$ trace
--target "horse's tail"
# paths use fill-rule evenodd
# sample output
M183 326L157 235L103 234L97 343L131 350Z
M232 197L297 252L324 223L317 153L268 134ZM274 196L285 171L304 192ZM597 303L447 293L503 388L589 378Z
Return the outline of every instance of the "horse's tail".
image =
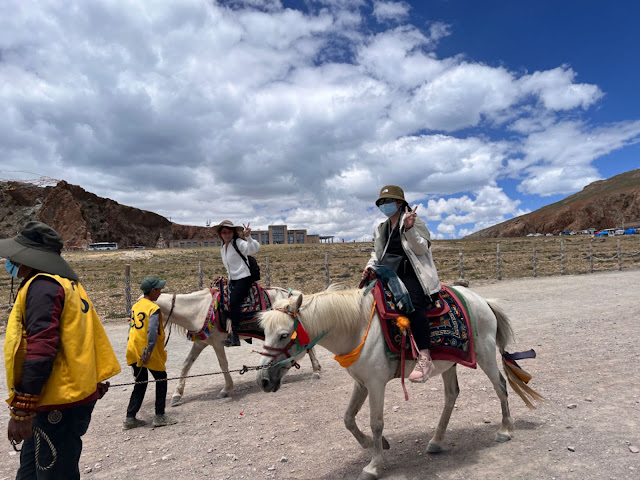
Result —
M491 300L487 300L487 303L494 314L497 320L496 346L497 346L501 354L504 354L506 346L514 340L514 333L509 319L507 316L499 306Z
M505 355L505 347L513 340L514 335L510 320L498 305L490 301L486 301L497 319L496 345L501 353L503 368L508 381L513 390L519 395L527 406L532 409L536 408L534 402L546 402L545 398L526 384L531 380L532 376L527 372L522 369L514 362L508 361Z

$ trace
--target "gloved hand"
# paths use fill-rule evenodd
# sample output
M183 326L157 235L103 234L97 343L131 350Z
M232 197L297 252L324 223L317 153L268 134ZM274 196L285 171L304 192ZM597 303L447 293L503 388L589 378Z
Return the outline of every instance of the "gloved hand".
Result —
M143 350L141 358L141 364L143 365L147 364L150 358L152 352L147 349L149 348L145 347Z
M110 382L106 381L108 382L102 382L97 384L98 398L101 399L107 392L110 386Z

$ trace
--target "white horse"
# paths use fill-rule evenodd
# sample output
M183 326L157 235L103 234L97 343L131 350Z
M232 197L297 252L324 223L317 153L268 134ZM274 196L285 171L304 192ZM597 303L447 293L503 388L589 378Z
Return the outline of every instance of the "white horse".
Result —
M197 332L203 327L213 300L212 294L209 288L187 294L161 294L156 303L161 309L163 321L173 324L186 331ZM233 383L232 378L228 371L228 363L224 347L220 342L228 337L226 332L220 332L218 328L214 327L209 337L205 340L194 340L191 350L183 364L179 381L173 394L170 406L176 406L182 403L186 377L191 367L201 353L208 345L212 346L216 354L220 368L223 373L225 384L217 397L224 398L233 393ZM279 287L265 288L272 302L281 299L285 299L291 295L289 291ZM320 378L321 367L312 348L309 352L313 370L312 379ZM292 294L301 294L299 291ZM248 338L241 335L240 338Z
M290 343L297 319L312 340L324 334L317 343L338 356L352 352L363 340L371 318L370 328L359 357L347 370L355 381L350 401L344 416L345 425L364 449L373 447L373 459L360 473L358 480L377 480L383 464L382 450L390 447L382 433L384 424L383 413L385 385L394 377L399 360L390 360L385 351L385 342L377 313L372 314L373 295L362 290L326 291L305 297L299 296L274 303L273 309L260 314L260 323L264 329L266 353L272 352L273 358L265 357L257 374L257 383L265 392L275 392L280 388L282 379L291 366L286 357L296 354L296 343ZM508 318L494 303L489 303L479 295L463 287L455 287L468 306L468 314L476 321L477 335L474 339L477 363L490 379L501 402L502 422L495 438L500 443L511 439L513 427L508 405L506 381L499 371L496 356L496 345L502 354L513 333ZM445 389L445 406L435 432L428 444L427 451L432 454L441 451L443 438L459 391L456 364L448 361L435 361L431 376L442 375ZM516 378L503 357L503 364L510 383L528 406L532 407L531 399L542 401L542 397ZM371 436L365 435L358 427L354 418L369 395ZM405 370L407 376L412 370L415 362L409 362Z

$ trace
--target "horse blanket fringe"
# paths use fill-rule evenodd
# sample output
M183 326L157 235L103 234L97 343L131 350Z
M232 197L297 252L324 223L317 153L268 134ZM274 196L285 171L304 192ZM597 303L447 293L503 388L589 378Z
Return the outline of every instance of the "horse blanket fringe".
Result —
M428 311L426 321L430 321L430 352L432 360L444 360L454 362L475 369L476 363L472 325L466 306L459 298L454 289L443 285L435 304L435 308ZM399 316L405 316L405 313L397 309L390 292L384 287L382 282L377 282L373 289L374 297L378 306L378 315L380 319L383 332L390 355L395 357L401 353L402 333L395 321ZM405 347L406 358L416 359L407 341Z

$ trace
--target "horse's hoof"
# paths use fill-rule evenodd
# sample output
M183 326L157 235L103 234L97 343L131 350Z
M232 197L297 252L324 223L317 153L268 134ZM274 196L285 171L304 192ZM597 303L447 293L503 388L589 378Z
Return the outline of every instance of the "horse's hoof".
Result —
M504 443L511 440L511 436L507 434L499 433L497 433L495 439L495 441L500 443Z
M385 451L386 450L390 449L390 445L386 438L383 435L382 437L382 447Z
M311 380L316 380L320 379L320 374L318 373L313 373L311 378L313 379Z
M443 451L442 447L438 444L430 441L427 446L427 449L426 449L428 453L439 453Z
M227 398L229 397L229 393L225 391L220 391L218 395L217 396L218 399Z
M363 471L364 472L361 472L357 479L358 480L377 480L378 478L377 476Z
M173 396L171 400L171 407L175 407L180 405L183 404L182 397L183 396Z

